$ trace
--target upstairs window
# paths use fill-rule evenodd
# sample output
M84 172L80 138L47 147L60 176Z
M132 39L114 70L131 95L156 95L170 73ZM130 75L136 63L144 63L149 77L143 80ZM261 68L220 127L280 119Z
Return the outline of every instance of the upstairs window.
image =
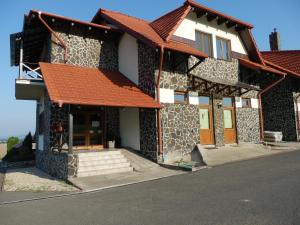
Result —
M251 108L251 99L249 98L243 98L242 101L242 107L245 108Z
M188 104L188 94L185 92L175 91L174 98L176 104Z
M222 38L217 37L216 39L217 41L217 58L223 60L229 61L231 57L231 49L230 45L231 45L230 41Z
M196 39L198 51L199 50L203 52L208 55L208 56L213 57L212 37L212 35L210 34L198 31L196 31Z

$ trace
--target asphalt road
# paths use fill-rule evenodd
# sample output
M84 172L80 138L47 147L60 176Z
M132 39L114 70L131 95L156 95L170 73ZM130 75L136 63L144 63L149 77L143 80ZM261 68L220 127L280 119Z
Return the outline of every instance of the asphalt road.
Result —
M300 225L300 151L231 164L200 171L192 174L182 175L144 183L87 194L53 199L28 202L0 206L0 225L13 224L23 225L32 224L48 225L49 224L79 225L101 224L105 225L116 224L125 225L170 224L189 225L193 224L202 225L216 224L221 225L233 225L237 224L246 225Z

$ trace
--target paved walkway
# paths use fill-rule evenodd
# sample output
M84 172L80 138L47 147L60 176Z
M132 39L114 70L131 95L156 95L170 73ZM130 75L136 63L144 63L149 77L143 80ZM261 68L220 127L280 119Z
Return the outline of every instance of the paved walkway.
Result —
M268 147L262 145L254 144L249 144L243 143L236 146L227 146L215 149L204 150L204 161L208 164L206 165L211 167L221 165L228 163L245 160L258 158L271 155L283 153L298 150L300 150L300 143L295 143L290 143L284 144L284 148L276 147L272 148L268 146Z

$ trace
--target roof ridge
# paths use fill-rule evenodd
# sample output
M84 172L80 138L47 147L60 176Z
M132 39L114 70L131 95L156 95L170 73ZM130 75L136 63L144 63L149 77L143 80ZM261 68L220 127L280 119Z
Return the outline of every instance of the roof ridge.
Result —
M130 17L135 19L140 20L149 24L150 22L150 21L140 18L126 14L118 11L114 11L101 8L101 9L99 10L108 12L113 13L120 14L124 16Z
M151 22L151 24L154 23L159 20L163 18L168 16L169 15L182 8L187 7L187 5L183 5L170 11L164 14Z

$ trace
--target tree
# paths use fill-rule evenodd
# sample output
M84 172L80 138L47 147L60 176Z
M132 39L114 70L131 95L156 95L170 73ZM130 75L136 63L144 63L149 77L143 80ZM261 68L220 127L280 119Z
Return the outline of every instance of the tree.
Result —
M10 137L7 141L7 152L8 152L16 145L20 143L18 142L20 142L18 137L15 137L14 136Z

